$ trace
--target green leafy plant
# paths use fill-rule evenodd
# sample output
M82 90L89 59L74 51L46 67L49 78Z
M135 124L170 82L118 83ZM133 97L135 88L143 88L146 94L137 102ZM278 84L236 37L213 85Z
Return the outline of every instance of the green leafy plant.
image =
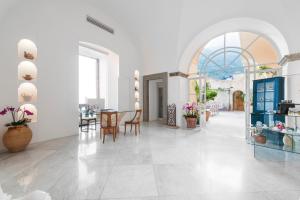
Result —
M211 89L211 86L209 82L207 82L206 85L206 101L214 100L215 98L218 94L218 90L214 89ZM195 82L195 85L194 90L197 98L197 102L199 105L200 101L200 89L199 84L196 80Z
M267 76L271 76L272 77L277 75L277 72L275 71L271 71L269 72L259 72L259 75L263 75L267 77ZM264 70L273 69L273 67L264 65L260 66L258 66L257 69L260 70Z

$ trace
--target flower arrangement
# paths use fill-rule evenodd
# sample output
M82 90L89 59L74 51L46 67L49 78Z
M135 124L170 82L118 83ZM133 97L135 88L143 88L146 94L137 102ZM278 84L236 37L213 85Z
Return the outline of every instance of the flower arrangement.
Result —
M188 118L186 117L193 118L197 118L199 115L199 105L198 107L197 103L193 102L194 103L187 103L183 105L183 109L185 113L184 116L184 117Z
M21 125L27 126L27 122L28 124L31 120L28 118L26 117L34 115L33 114L33 113L25 108L19 108L21 107L15 108L11 106L6 106L1 112L0 110L0 115L4 116L5 115L9 113L11 114L12 118L12 122L6 124L4 125L8 127L11 126L23 126Z

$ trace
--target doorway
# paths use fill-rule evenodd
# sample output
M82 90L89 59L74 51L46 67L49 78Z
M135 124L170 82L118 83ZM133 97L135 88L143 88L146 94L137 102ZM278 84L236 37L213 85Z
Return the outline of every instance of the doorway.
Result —
M163 87L158 87L158 118L161 119L163 118Z
M166 124L167 122L167 115L168 93L168 72L163 72L165 73L161 73L148 75L143 76L143 120L147 122L153 120L152 116L156 116L154 118L158 119L158 116L163 116L160 121ZM159 88L163 88L161 92L162 93L161 98L158 89ZM157 107L152 107L153 103L157 103ZM163 113L159 113L159 110L163 111L161 112ZM154 90L156 92L151 92ZM158 99L160 98L163 100ZM155 113L156 111L156 114L152 114Z
M241 91L237 91L233 92L233 111L244 111L244 93Z

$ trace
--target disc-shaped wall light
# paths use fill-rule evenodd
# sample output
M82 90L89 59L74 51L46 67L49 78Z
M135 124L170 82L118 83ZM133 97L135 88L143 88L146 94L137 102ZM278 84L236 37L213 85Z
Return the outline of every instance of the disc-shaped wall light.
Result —
M32 60L36 59L37 55L37 48L35 44L35 43L28 39L21 39L18 43L18 57L22 59L27 59Z
M36 101L37 97L37 90L34 84L26 82L20 85L18 89L18 99L20 103L29 102L31 102Z
M18 79L21 80L31 81L35 79L36 79L37 75L37 69L34 63L33 63L29 61L22 61L18 66Z
M25 113L26 115L25 117L31 121L29 122L37 122L37 110L35 106L31 104L25 104L21 106L20 105L20 109L25 110L27 110L31 112L33 114L31 115L32 114L29 115Z

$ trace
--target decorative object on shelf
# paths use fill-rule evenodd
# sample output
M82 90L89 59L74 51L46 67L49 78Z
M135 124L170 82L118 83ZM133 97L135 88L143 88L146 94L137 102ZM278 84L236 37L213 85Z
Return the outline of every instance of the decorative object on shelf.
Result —
M259 135L255 135L255 140L257 143L264 144L266 143L266 136L265 136L261 134L257 134Z
M183 116L185 117L187 124L187 128L196 128L197 119L199 116L199 105L198 107L197 103L193 102L194 103L188 103L184 104L183 109L185 113Z
M139 85L139 71L137 70L135 70L134 75L134 90L135 104L135 108L136 110L140 109L140 103L139 105L140 100Z
M18 43L18 57L22 59L25 59L32 60L36 59L37 55L37 48L35 44L31 40L27 39L21 39Z
M37 69L34 63L33 63L29 61L22 61L18 66L18 79L21 80L31 81L35 79L36 79L37 75Z
M170 104L172 105L168 105L167 121L168 126L176 126L176 104Z
M283 131L285 128L285 124L279 121L277 121L276 120L275 125L279 131Z
M20 103L29 102L31 102L36 101L37 97L37 90L34 84L26 82L20 85L18 89L18 99Z
M27 124L31 121L29 117L35 114L26 109L22 109L21 107L17 108L11 107L9 106L5 108L0 112L0 115L5 116L3 115L10 114L12 117L12 122L5 124L8 128L6 132L3 136L3 142L4 146L8 149L9 152L17 152L25 150L25 149L30 142L32 138L32 132L30 128L29 128Z
M300 116L300 108L290 107L288 111L288 115L293 116Z

